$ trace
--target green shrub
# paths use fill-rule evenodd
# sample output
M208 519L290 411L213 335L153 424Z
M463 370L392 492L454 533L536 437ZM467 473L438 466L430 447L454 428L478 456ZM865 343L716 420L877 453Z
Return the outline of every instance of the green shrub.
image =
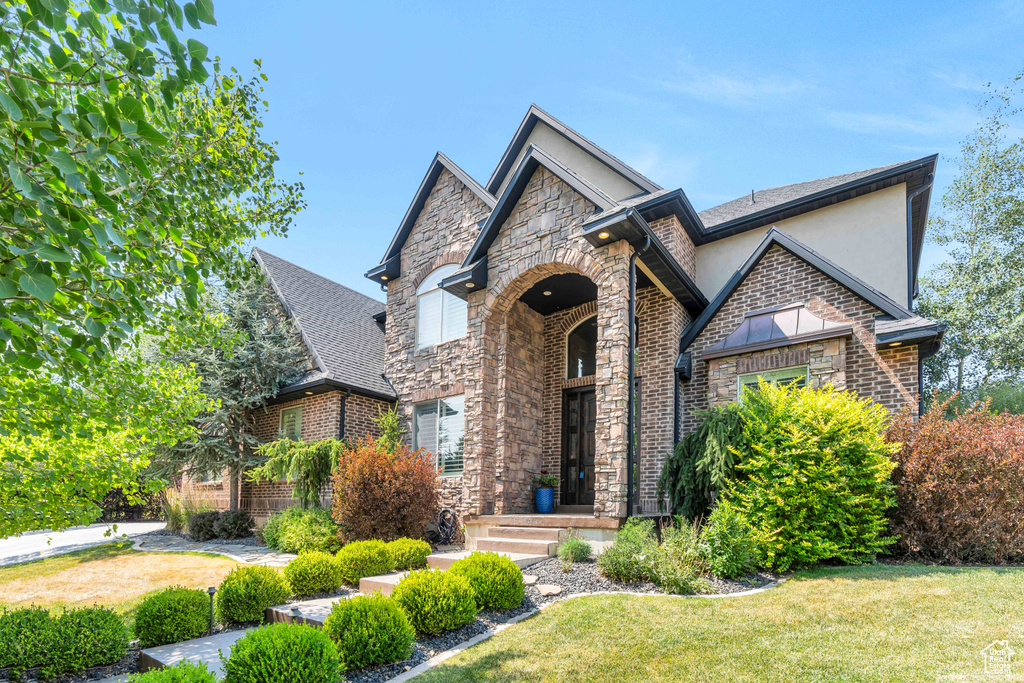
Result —
M153 670L139 674L133 674L128 677L128 683L216 683L216 679L207 667L205 663L199 662L182 661L170 667Z
M318 552L310 552L301 554L284 568L284 576L294 594L301 597L318 594L332 593L338 590L342 583L342 574L340 564L334 556L328 553Z
M393 567L391 555L385 542L374 540L351 542L340 549L335 557L341 569L342 580L347 584L356 585L362 577L380 575L391 571Z
M233 644L228 658L221 654L225 683L336 683L343 664L334 642L322 631L306 625L278 623L250 631Z
M426 566L428 557L432 551L428 542L407 538L400 538L387 544L387 549L391 556L393 569L406 570L420 568Z
M337 536L337 527L327 510L317 508L307 509L292 507L271 517L261 529L262 537L267 546L282 552L297 553L308 551L335 552L340 548L341 544Z
M130 638L128 629L119 615L106 608L94 607L69 610L56 619L56 635L52 659L56 673L74 673L88 668L116 663L126 654Z
M233 539L244 538L250 536L255 525L254 519L248 511L239 509L239 510L223 512L213 525L213 532L218 538L225 539Z
M668 495L670 513L683 515L692 521L705 516L716 493L722 491L735 476L737 463L748 450L747 438L744 432L743 405L735 403L695 413L700 425L695 431L684 436L664 464L657 488L659 509L664 508L664 495Z
M662 544L658 547L654 562L655 580L667 593L684 594L710 592L711 584L705 576L708 570L708 565L702 551L699 535L695 527L684 517L680 516L673 525L665 527L662 531Z
M653 520L636 517L630 517L618 532L612 545L598 557L598 566L602 574L614 580L623 582L656 581L655 564L658 547Z
M136 613L135 624L135 633L143 647L151 647L193 639L203 635L208 631L210 620L210 599L205 591L180 587L170 587L146 598L140 605Z
M701 541L702 551L708 561L710 571L716 576L727 578L738 578L750 572L753 567L756 556L756 546L750 526L741 514L727 501L723 501L714 511L701 532Z
M11 668L12 680L16 681L25 669L39 667L46 669L49 661L48 655L55 649L56 624L46 609L30 607L0 613L0 669Z
M331 612L324 621L323 630L336 644L347 668L351 669L403 660L411 654L415 632L405 613L392 598L375 592L367 596L358 596L335 603Z
M518 566L510 559L497 553L481 552L473 552L468 556L453 563L448 572L467 577L475 594L478 608L489 610L498 610L511 609L520 605L524 596L524 587L522 573Z
M221 513L216 511L195 513L188 522L188 534L194 541L203 542L216 538L214 527L221 517Z
M561 560L566 563L584 562L590 559L592 551L591 544L576 536L570 536L559 547L558 554Z
M285 580L279 572L273 568L261 566L247 566L237 568L227 575L221 584L216 595L218 612L221 619L228 623L242 623L263 622L266 608L284 603L291 595Z
M750 453L737 465L740 475L724 494L750 524L758 541L759 563L764 567L782 570L827 560L855 563L870 561L895 539L886 536L886 510L893 505L894 486L889 479L895 465L890 457L899 446L887 444L882 436L889 416L885 408L853 393L788 386L776 386L762 382L757 390L744 393L744 431L750 446Z
M475 594L469 580L464 576L445 571L425 569L411 572L395 586L391 596L405 612L417 633L434 634L458 628L473 621L477 612Z

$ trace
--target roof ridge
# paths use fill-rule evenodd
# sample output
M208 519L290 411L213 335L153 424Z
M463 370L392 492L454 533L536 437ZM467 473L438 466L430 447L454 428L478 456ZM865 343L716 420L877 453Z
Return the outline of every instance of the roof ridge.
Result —
M354 289L325 276L263 249L257 247L253 247L253 252L259 251L261 254L270 256L298 269L331 283L376 304L384 306L384 302L364 294Z

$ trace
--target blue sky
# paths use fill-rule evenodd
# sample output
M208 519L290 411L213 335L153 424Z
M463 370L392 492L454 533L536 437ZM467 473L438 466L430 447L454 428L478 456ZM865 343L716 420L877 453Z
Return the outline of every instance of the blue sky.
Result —
M258 57L268 78L265 136L279 143L281 175L294 180L301 171L309 205L285 239L260 239L258 246L379 299L384 294L361 274L379 262L435 151L443 151L478 180L485 182L532 101L667 188L683 187L698 211L758 189L878 166L938 152L942 155L936 180L940 191L952 179L958 141L975 126L977 103L987 82L1003 84L1024 67L1024 2L692 3L424 3L221 0L215 3L218 26L200 32L211 51L246 74ZM943 255L935 247L926 247L925 268Z

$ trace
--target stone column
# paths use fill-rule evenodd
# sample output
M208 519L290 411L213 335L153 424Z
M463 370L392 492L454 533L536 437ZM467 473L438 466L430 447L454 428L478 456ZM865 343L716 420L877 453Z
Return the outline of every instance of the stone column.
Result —
M465 376L465 399L466 421L464 445L463 499L467 503L467 513L475 515L492 514L494 505L494 478L496 395L496 361L498 349L497 326L488 318L481 291L470 296L469 303L467 339L472 340L467 360Z
M596 478L595 517L624 517L626 513L626 481L628 393L628 355L629 333L628 307L629 287L629 255L632 249L624 240L608 246L601 265L605 276L598 290L598 338L596 360L596 418L595 433L596 441L595 474Z

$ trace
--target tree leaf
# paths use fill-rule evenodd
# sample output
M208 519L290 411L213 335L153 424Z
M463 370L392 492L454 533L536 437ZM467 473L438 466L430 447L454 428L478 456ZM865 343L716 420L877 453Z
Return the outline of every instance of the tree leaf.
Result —
M137 122L145 119L145 109L140 101L129 95L118 100L118 109L123 116L129 120Z
M10 119L16 121L21 120L23 116L22 111L18 104L6 92L0 91L0 105L8 115Z
M0 277L0 299L10 298L16 296L18 291L18 288L15 282L8 278L4 277Z
M68 65L69 60L63 48L57 44L50 44L49 49L49 54L52 62L57 69L62 70Z
M206 59L208 52L208 48L202 43L194 39L189 38L187 41L188 52L191 59L202 61Z
M101 323L90 316L88 316L84 319L83 324L87 332L94 337L102 337L106 330L106 327Z
M31 274L25 273L19 279L19 283L22 289L32 296L45 302L50 302L53 298L57 290L57 286L54 280L47 275L41 273Z
M159 146L166 144L168 140L166 136L151 125L143 120L138 123L137 134L146 141Z
M78 172L78 167L76 162L72 156L63 150L53 150L46 155L47 160L59 169L63 174L72 174Z
M11 162L8 168L11 179L16 188L23 194L30 197L34 192L34 184L31 179L21 168L16 162Z
M54 262L70 262L73 258L66 252L53 245L45 245L37 250L36 255L44 260Z
M197 30L201 28L199 17L198 10L195 4L191 2L189 2L184 5L184 15L186 20L191 27Z
M196 0L197 15L200 21L207 24L216 25L216 21L214 17L214 8L212 0Z

